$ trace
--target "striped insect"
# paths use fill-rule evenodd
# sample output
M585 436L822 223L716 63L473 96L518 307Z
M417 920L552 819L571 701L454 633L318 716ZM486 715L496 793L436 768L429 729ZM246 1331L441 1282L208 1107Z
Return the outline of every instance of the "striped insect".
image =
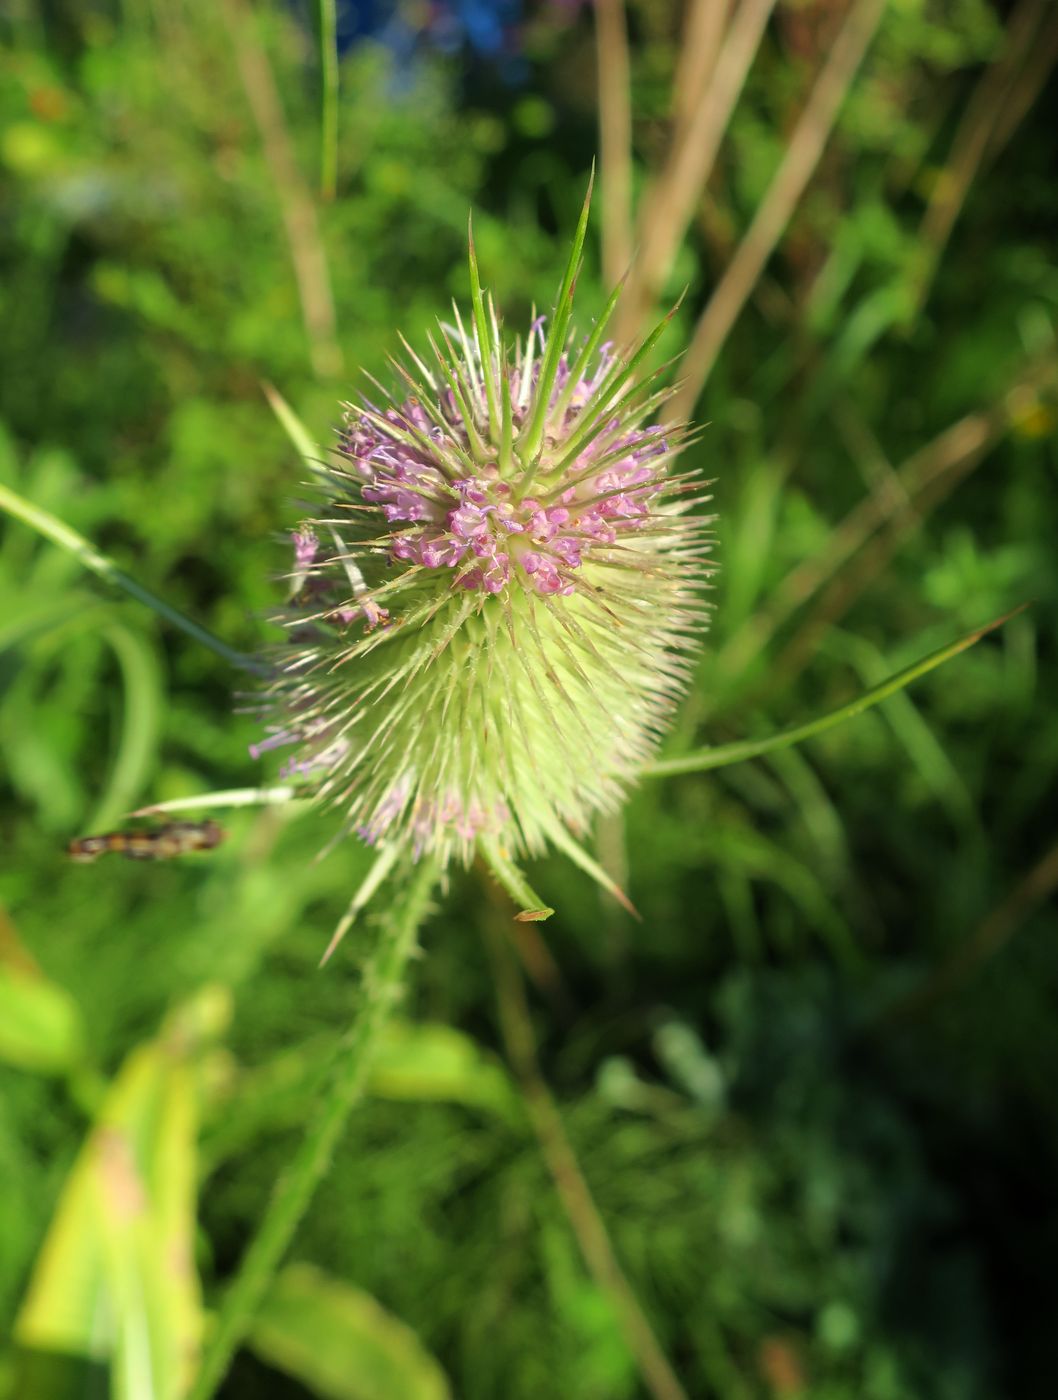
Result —
M120 854L132 860L167 860L193 852L213 850L224 840L226 833L215 821L208 820L200 822L172 822L154 827L115 832L77 838L68 843L67 853L75 861L89 863L106 853Z

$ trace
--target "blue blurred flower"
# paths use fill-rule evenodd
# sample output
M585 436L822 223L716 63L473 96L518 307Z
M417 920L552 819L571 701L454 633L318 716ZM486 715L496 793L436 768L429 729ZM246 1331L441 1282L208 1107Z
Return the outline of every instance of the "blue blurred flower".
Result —
M421 43L445 53L454 53L467 49L478 56L495 57L511 52L516 42L516 29L522 15L521 0L423 0L419 3L402 4L392 0L337 0L338 49L342 54L360 40L370 37L390 48L400 64L411 62Z

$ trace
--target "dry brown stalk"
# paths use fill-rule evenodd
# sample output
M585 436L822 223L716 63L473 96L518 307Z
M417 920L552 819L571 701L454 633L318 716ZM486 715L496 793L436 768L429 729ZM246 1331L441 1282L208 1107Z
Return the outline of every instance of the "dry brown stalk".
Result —
M833 401L832 414L834 424L843 439L849 454L855 462L869 491L886 493L893 492L903 500L904 508L909 511L913 509L907 490L874 433L860 412L852 396L847 393L837 393Z
M667 410L674 419L689 417L728 335L782 235L818 163L841 106L884 12L886 0L856 0L838 35L787 146L780 165L748 229L701 316L681 367L682 383Z
M882 573L898 549L922 524L927 515L980 464L995 439L983 438L978 441L968 440L962 451L943 473L914 497L914 512L903 511L887 530L870 540L824 590L815 608L778 657L772 671L772 680L785 686L808 664L827 632L846 614L872 581Z
M841 571L860 554L875 533L895 520L899 539L921 522L923 510L940 498L926 494L938 481L949 491L960 477L960 469L968 469L1001 438L1009 422L1011 405L1055 381L1058 364L1051 356L1020 373L1014 384L989 408L966 415L879 479L878 485L832 530L826 545L791 571L776 590L771 603L725 649L720 662L731 674L741 671L797 609L810 600L829 581L834 589L840 588ZM797 647L798 656L806 649L803 641ZM817 636L817 627L813 624L810 635Z
M966 979L981 965L1003 949L1029 915L1058 889L1058 845L1052 847L1001 903L986 917L967 941L959 947L927 977L920 988L890 1011L884 1019L888 1021L916 1016L925 1012Z
M615 285L627 270L631 257L632 234L631 191L631 148L632 138L630 76L627 28L623 0L596 0L596 48L599 116L603 271L607 286Z
M507 935L502 913L491 910L485 915L486 937L494 972L501 1030L507 1054L521 1085L530 1121L560 1201L587 1266L595 1282L610 1299L647 1390L655 1400L688 1400L685 1392L662 1349L622 1269L558 1112L538 1066L534 1034L524 986Z
M688 10L673 82L674 141L682 140L697 102L706 89L715 67L731 5L731 0L691 0Z
M732 22L710 82L699 95L681 137L674 141L658 178L642 199L639 226L640 252L633 265L619 311L616 330L618 340L632 339L638 332L666 280L708 180L725 131L776 0L743 0Z
M1034 43L1018 78L1003 105L985 156L986 163L997 158L1035 102L1058 58L1058 12L1044 27Z
M1029 107L1018 100L1019 75L1051 0L1021 0L1008 25L1006 44L1000 57L986 70L968 102L955 135L947 165L938 176L920 226L922 266L915 289L913 316L924 302L935 271L975 177L990 150L999 149L998 134L1002 123L1008 140L1014 128L1006 115L1013 104L1021 107L1021 116ZM1037 77L1041 85L1047 68Z
M230 32L239 75L261 138L265 158L272 174L298 290L302 314L313 370L320 377L333 378L342 374L343 360L336 333L336 322L329 271L314 202L297 164L275 80L254 17L243 0L223 0L223 11Z
M920 527L927 515L969 475L1006 431L1014 407L1028 394L1041 386L1055 383L1056 361L1052 357L1041 362L1035 372L1009 391L990 411L962 420L935 442L936 452L915 462L912 470L898 473L915 509L886 512L895 517L887 530L855 553L845 571L839 571L822 594L815 609L778 658L771 674L785 683L795 676L814 654L818 641L848 610L911 534Z

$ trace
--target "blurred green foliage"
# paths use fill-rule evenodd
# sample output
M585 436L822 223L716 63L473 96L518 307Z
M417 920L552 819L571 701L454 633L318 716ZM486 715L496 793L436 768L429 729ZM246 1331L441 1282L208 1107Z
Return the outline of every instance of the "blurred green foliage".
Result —
M914 310L920 216L981 66L1001 52L1006 9L981 0L895 2L802 209L708 385L697 416L710 425L689 463L715 480L720 562L712 636L670 751L804 719L1026 597L1034 608L911 692L808 747L740 768L646 785L599 843L644 916L636 925L558 858L541 862L533 883L556 909L535 1005L545 1071L627 1273L691 1396L954 1400L1051 1396L1058 1158L1055 875L1026 879L1058 841L1056 406L1040 366L1053 363L1058 287L1053 89L975 185L923 308ZM415 342L466 284L462 249L471 205L482 272L512 322L549 303L596 139L589 16L545 8L526 17L522 87L425 51L405 69L365 41L342 61L338 198L317 211L344 373L316 374L288 240L291 189L277 178L242 84L229 6L24 2L0 23L0 479L67 519L158 592L246 651L263 643L297 506L298 466L259 389L271 380L324 441L362 368L382 376L399 328ZM185 864L71 866L62 846L141 802L258 781L235 679L210 655L89 581L70 559L11 524L0 540L0 899L0 1317L13 1324L88 1132L167 1017L214 985L232 997L232 1020L197 1072L199 1216L192 1246L209 1300L233 1268L291 1147L326 1046L351 1015L369 920L322 974L317 957L369 858L349 843L319 862L325 817L237 813L221 850ZM586 1271L504 1070L481 931L491 909L478 873L455 874L372 1085L295 1248L325 1276L294 1272L225 1387L225 1397L342 1394L325 1379L267 1331L319 1285L338 1316L393 1314L370 1332L426 1380L406 1394L444 1394L431 1353L466 1400L553 1395L618 1400L641 1392L616 1315ZM738 110L700 225L673 276L691 289L673 351L760 198L815 64L827 6L781 5ZM258 7L259 32L281 96L283 125L310 200L320 136L311 43L289 12ZM638 179L658 148L679 30L672 6L637 3L632 10ZM903 500L893 471L959 419L997 407L983 451ZM898 494L880 529L831 566L836 527L862 498ZM582 320L602 304L593 246L578 294ZM0 1362L0 1389L22 1372L11 1351ZM797 580L820 560L814 594Z

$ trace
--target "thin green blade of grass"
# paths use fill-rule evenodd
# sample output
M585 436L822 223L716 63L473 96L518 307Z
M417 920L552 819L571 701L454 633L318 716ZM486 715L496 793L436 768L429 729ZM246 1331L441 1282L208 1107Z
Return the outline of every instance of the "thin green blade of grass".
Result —
M713 770L795 745L825 732L873 707L972 646L990 632L996 630L1029 605L1024 604L939 649L866 691L849 702L818 718L761 739L736 741L728 744L705 748L683 756L646 765L640 772L644 777L660 777Z
M327 475L327 468L319 447L303 422L275 387L264 380L261 386L269 405L307 469L316 476Z
M119 818L143 788L157 756L164 699L164 689L157 657L148 640L118 622L110 622L102 631L117 660L123 683L123 713L120 736L106 789L88 823L88 829L103 829Z
M267 669L253 657L237 651L139 583L76 531L44 508L29 501L5 485L0 484L0 509L27 525L78 559L83 566L110 584L119 588L149 607L166 620L237 668L257 674L263 673Z
M129 817L138 817L219 808L238 808L254 806L298 805L308 807L308 798L300 797L295 786L284 785L269 787L249 787L217 791L196 795L165 800L147 805L129 813Z

